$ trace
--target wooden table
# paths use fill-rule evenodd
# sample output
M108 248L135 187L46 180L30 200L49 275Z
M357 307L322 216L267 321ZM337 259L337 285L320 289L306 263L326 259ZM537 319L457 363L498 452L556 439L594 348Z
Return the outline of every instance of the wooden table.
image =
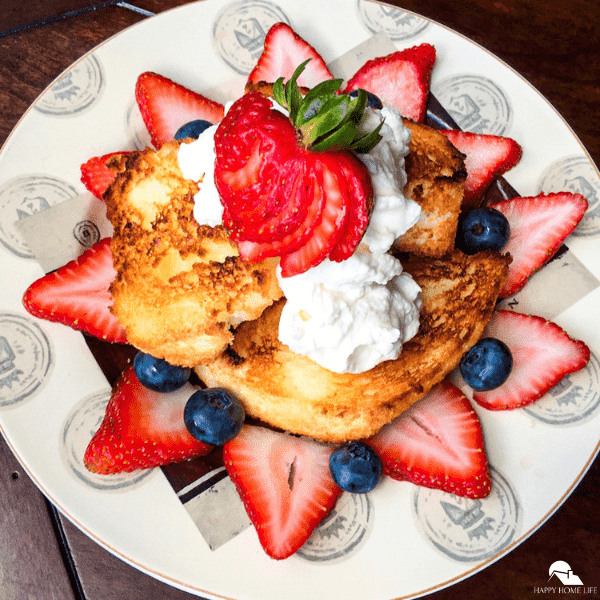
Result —
M390 3L425 15L462 33L491 50L533 83L569 122L597 164L600 164L600 140L598 121L600 110L600 37L597 32L600 9L597 0L528 0L500 0L492 3L485 0L427 0L395 0ZM0 580L1 600L21 600L26 598L68 600L147 600L151 598L190 599L190 595L157 582L113 557L75 528L44 499L0 437ZM4 141L25 110L41 91L77 58L108 37L145 18L142 14L109 2L77 0L1 0L0 32L34 21L69 11L88 10L72 17L0 37L0 144ZM479 574L449 589L432 595L436 600L488 598L540 599L534 588L545 585L547 569L556 559L568 562L587 585L598 588L590 594L572 594L573 598L600 598L600 572L597 565L600 554L600 460L596 460L583 480L560 510L537 532L506 557ZM179 0L133 0L132 5L155 14L186 2Z

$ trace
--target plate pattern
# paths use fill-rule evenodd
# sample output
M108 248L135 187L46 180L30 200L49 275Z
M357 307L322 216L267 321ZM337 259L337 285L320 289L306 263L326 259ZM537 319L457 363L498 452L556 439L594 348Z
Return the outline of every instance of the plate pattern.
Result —
M326 598L333 594L350 599L368 596L376 600L416 596L477 572L539 526L561 504L597 452L600 387L597 342L583 313L598 304L598 273L595 258L600 225L600 175L569 128L537 92L488 52L448 29L412 13L367 0L339 3L334 0L260 0L238 1L206 0L173 10L146 21L109 40L68 69L41 95L0 152L0 267L3 273L17 273L18 285L0 291L0 427L35 482L66 515L102 545L149 574L187 590L214 598ZM572 295L560 302L542 303L538 293L507 300L507 307L544 311L569 331L592 345L594 355L587 369L567 379L531 408L500 415L480 412L493 469L494 493L482 502L465 501L450 495L391 483L362 498L348 495L297 555L281 565L265 558L243 514L233 518L239 508L219 465L207 465L188 482L177 470L103 478L92 477L80 465L85 441L98 422L108 398L106 383L80 335L28 317L19 303L24 288L42 273L14 223L86 192L79 180L79 165L93 155L148 145L148 138L133 101L133 84L138 73L153 69L210 95L211 90L233 98L259 56L267 29L278 20L284 20L320 50L329 63L379 34L399 49L422 42L433 43L441 56L469 54L469 71L465 71L465 61L443 61L432 82L432 91L463 130L513 136L536 155L509 175L511 185L526 195L565 189L582 193L591 202L588 214L553 267L539 274L540 286L560 264L578 282ZM22 434L34 411L42 411L48 442L35 449L29 441L39 433ZM376 591L353 576L363 561L376 566L372 577L384 582ZM559 448L567 446L575 429L578 437L578 450L566 458ZM221 565L225 560L241 565L235 583ZM553 126L542 132L528 112L533 110ZM212 513L217 495L229 502L226 514ZM141 48L124 64L121 57L131 46ZM122 521L109 524L106 514L124 514ZM385 560L403 565L393 574L385 566ZM230 522L217 530L210 518ZM559 286L552 284L552 294L563 296ZM306 14L319 14L319 18L309 23ZM82 148L81 138L89 140L89 148Z

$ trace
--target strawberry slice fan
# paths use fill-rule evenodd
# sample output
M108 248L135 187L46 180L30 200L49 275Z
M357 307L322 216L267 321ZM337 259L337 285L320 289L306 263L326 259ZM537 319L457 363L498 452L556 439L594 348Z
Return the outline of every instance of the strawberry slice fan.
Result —
M224 222L239 245L240 255L251 263L279 255L284 276L302 272L327 257L338 262L350 256L359 242L369 217L370 179L347 150L366 151L377 143L379 130L359 135L355 121L317 119L309 102L327 97L331 107L345 101L348 113L357 116L366 108L369 92L404 115L442 131L466 157L466 207L492 206L507 218L512 233L506 248L514 258L501 297L511 296L557 252L586 211L587 201L577 194L557 193L522 199L502 176L521 158L521 147L511 139L463 132L428 90L436 50L427 43L364 63L338 97L340 80L334 80L320 54L286 24L278 23L267 32L264 50L249 78L249 84L272 81L275 100L290 108L290 119L272 110L270 102L254 90L238 101L224 118L224 107L158 74L147 72L139 76L134 94L155 148L171 141L185 124L198 119L210 125L219 123L214 146L228 149L234 136L226 137L226 128L244 128L245 106L268 119L270 133L288 162L302 161L306 181L300 186L318 198L313 207L296 207L295 182L275 201L262 194L246 195L246 187L253 188L252 147L238 154L247 160L234 164L217 183L224 207ZM279 560L297 551L334 505L341 491L330 470L331 446L246 423L236 437L223 444L223 455L191 435L182 422L189 388L169 396L144 388L130 367L118 378L102 424L89 446L84 459L91 472L110 473L160 466L174 489L182 489L217 467L226 466L267 555ZM375 448L387 476L471 498L483 498L490 492L491 483L481 426L468 398L455 386L442 381L428 395L364 443L372 455ZM513 351L514 371L497 390L474 393L473 400L491 411L521 407L539 398L567 374L583 368L590 357L586 344L571 339L559 326L539 317L497 310L486 331L506 344ZM125 331L110 312L110 286L115 277L109 239L104 239L73 262L33 283L23 297L24 308L37 317L63 323L106 342L127 344ZM129 161L128 152L118 151L90 159L81 166L82 180L87 189L100 199L115 178L111 161ZM106 360L106 346L85 338L111 384L121 367ZM306 146L296 148L297 132L291 120L300 128L306 124ZM350 189L365 202L347 201L342 194ZM265 216L261 223L245 217L245 212ZM238 202L234 211L224 199L227 195ZM350 215L341 223L335 221L339 213ZM224 152L230 161L237 160L235 152ZM319 89L319 98L304 88ZM532 360L539 375L532 373Z

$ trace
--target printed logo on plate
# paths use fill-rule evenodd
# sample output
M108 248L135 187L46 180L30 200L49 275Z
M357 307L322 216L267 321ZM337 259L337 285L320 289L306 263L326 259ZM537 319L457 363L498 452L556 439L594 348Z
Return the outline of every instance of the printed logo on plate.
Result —
M31 320L16 314L8 313L0 313L0 407L12 406L24 401L36 394L47 380L53 363L53 355L49 339L39 326Z
M496 470L491 467L492 489L489 497L474 500L460 497L437 490L420 487L415 490L413 501L414 513L419 530L432 545L449 557L458 561L479 561L493 557L513 541L520 526L521 516L521 508L511 484Z
M100 231L97 225L92 220L85 220L77 223L73 230L73 236L81 245L88 249L92 247L97 242L100 240Z
M135 150L142 150L148 147L152 147L151 137L145 125L140 111L135 98L132 98L126 111L126 124L129 135L132 140Z
M553 388L542 398L523 408L525 412L540 421L553 425L565 425L578 424L596 416L600 403L600 362L595 354L591 353L590 360L586 368L575 373L565 376L562 381Z
M426 29L430 23L426 20L416 15L406 12L394 7L382 5L373 2L362 0L357 0L357 5L359 16L364 25L373 33L377 33L381 31L385 32L390 39L394 41L401 41L410 39L418 35Z
M507 96L493 81L476 75L459 75L444 80L432 86L432 91L442 105L446 109L462 130L483 134L502 135L511 125L513 111Z
M217 17L213 26L213 43L216 51L226 64L239 74L246 75L253 69L263 50L265 36L272 25L278 22L291 23L279 6L264 0L245 0L232 3L226 6Z
M341 560L346 558L362 546L371 530L373 513L373 507L367 494L353 494L344 492L337 502L332 511L323 521L303 546L297 551L297 555L307 560L315 562Z
M111 393L109 389L89 395L82 399L71 411L66 419L60 440L60 452L68 471L81 481L94 488L104 490L117 490L135 485L153 473L152 469L127 473L108 475L101 475L92 473L86 469L83 460L84 454L88 444L102 422Z
M61 76L41 97L34 105L34 109L43 114L60 117L77 115L86 111L98 100L105 86L105 79L102 66L94 55L90 55L80 61Z
M600 234L600 177L592 162L586 156L572 156L557 161L548 167L542 175L538 190L548 193L564 191L582 194L589 201L589 207L582 220L572 234L574 236L594 236Z
M34 258L32 253L15 226L15 223L33 214L38 213L77 195L76 189L66 182L50 176L34 174L11 179L0 186L0 242L16 255L25 258Z

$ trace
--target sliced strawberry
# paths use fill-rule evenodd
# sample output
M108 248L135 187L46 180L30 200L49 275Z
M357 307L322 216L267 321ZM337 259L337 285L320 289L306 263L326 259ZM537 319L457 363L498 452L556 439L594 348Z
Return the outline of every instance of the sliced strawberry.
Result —
M540 194L535 197L515 198L498 202L493 207L505 214L510 226L510 238L503 251L510 253L513 259L509 269L508 277L499 297L511 296L524 286L529 277L538 270L552 258L568 235L573 231L584 215L589 203L582 195L565 192L560 193Z
M301 37L295 33L291 27L282 21L273 25L269 30L265 38L263 51L256 65L249 76L248 81L256 83L261 81L271 83L282 77L286 80L290 79L297 67L307 59L311 59L306 68L298 80L298 85L310 88L323 81L333 78L323 59L317 51Z
M197 440L188 432L183 417L185 405L195 389L189 384L171 393L161 393L153 391L143 386L136 377L133 367L129 367L123 373L114 388L101 425L89 443L84 456L84 463L90 471L102 474L110 474L154 467L182 461L207 454L213 447Z
M272 109L272 103L257 92L245 95L233 105L217 130L215 137L215 147L217 158L215 166L215 184L219 192L224 209L223 221L236 241L249 240L261 243L280 239L302 222L306 214L304 193L297 193L298 181L304 178L303 157L306 151L297 147L297 134L290 121L280 112Z
M431 74L436 58L435 48L429 44L421 45L395 52L386 56L367 61L348 82L344 93L361 88L374 94L379 97L383 104L396 108L403 117L416 121L424 121Z
M216 154L214 179L223 207L223 223L232 239L239 243L241 259L255 261L274 256L280 256L281 273L285 277L299 274L318 264L331 254L333 260L339 261L349 257L358 245L367 226L372 207L373 191L367 167L349 151L357 144L371 147L379 140L376 129L365 136L358 128L357 114L366 108L361 101L338 95L339 81L312 89L318 105L307 122L296 80L301 70L297 70L284 87L280 80L272 90L279 103L290 110L289 118L280 111L273 109L272 102L257 92L250 92L234 103L218 127L214 136ZM316 100L309 98L308 105Z
M466 155L465 162L467 177L465 184L465 195L462 207L473 208L480 205L486 191L494 179L505 173L519 162L522 154L521 146L514 140L510 138L486 134L479 134L457 130L440 130L457 149Z
M237 488L248 514L256 529L261 544L268 555L276 559L284 559L296 552L306 541L313 531L330 511L341 493L341 489L334 483L329 470L329 458L332 451L331 447L307 438L302 438L264 428L245 424L238 436L224 446L223 457L226 468Z
M89 191L97 197L101 199L105 191L114 180L116 175L112 170L108 168L107 164L110 159L115 156L124 156L132 153L130 152L113 152L98 157L94 157L90 159L85 163L81 165L81 181Z
M324 207L319 224L315 227L307 241L300 248L282 256L280 262L281 274L284 278L300 274L317 265L325 259L340 241L348 215L348 206L345 182L340 171L338 171L338 153L333 152L320 154L314 162L314 175L324 195Z
M314 178L309 182L310 188L307 193L313 198L306 208L306 214L304 219L298 227L280 239L264 243L245 241L238 242L238 248L241 258L248 262L258 262L270 257L280 256L294 251L303 245L310 237L321 219L324 207L324 196L320 187Z
M397 480L406 480L416 484L470 498L481 498L487 496L491 489L491 482L480 423L468 400L458 388L448 382L443 382L431 390L428 395L367 441L380 455L384 468L384 473Z
M590 357L590 349L581 341L573 340L557 325L540 317L520 314L510 311L497 311L485 329L484 336L497 338L505 343L510 350L513 358L513 368L506 382L498 388L483 392L474 392L473 397L478 404L490 410L499 410L512 409L524 406L540 398L563 379L565 375L575 372L585 367Z
M338 167L345 182L348 201L348 216L338 242L329 254L329 259L335 262L340 262L347 259L352 255L359 244L368 225L374 202L373 190L370 176L366 169L357 168L355 164L356 158L350 154L338 153L337 157Z
M222 105L207 98L167 78L152 72L144 72L137 79L135 91L136 100L145 124L150 134L153 145L158 148L164 143L172 140L178 129L183 125L194 120L202 119L214 124L220 122L223 117L224 109Z
M86 251L78 258L37 280L27 289L23 297L23 304L27 311L36 317L64 324L109 342L127 343L124 330L110 311L112 300L109 289L110 285L116 276L116 272L113 267L110 245L110 238L104 238Z

